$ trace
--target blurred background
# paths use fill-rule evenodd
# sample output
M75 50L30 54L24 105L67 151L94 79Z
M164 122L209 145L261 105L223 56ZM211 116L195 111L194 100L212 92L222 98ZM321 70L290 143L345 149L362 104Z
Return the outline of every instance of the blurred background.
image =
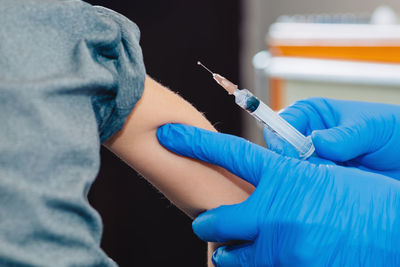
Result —
M185 98L201 111L220 131L243 136L262 145L262 130L253 119L238 108L233 101L212 79L210 75L196 65L197 60L244 88L248 88L276 110L304 97L317 96L358 99L370 101L395 102L400 100L400 67L400 32L396 13L400 11L400 2L396 0L381 1L375 0L339 0L335 1L317 0L219 0L187 1L181 0L111 1L89 0L91 4L104 6L120 12L135 22L142 31L141 41L147 73ZM103 148L101 170L89 196L90 202L101 214L104 224L102 246L106 253L121 266L206 266L206 246L192 233L190 220L172 205L139 175Z

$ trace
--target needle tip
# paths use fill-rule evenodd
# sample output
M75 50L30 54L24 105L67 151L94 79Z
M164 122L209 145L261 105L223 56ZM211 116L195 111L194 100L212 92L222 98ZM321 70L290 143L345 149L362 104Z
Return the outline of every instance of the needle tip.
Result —
M197 61L197 65L199 65L205 69L212 74L214 73L210 70L199 61Z

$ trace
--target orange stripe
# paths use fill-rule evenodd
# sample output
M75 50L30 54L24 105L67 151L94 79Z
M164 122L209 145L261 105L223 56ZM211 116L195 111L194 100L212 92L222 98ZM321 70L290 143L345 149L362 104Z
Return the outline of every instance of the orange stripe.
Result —
M270 78L269 81L269 85L270 91L269 89L270 104L270 108L275 111L278 111L284 107L284 103L283 99L284 91L283 93L284 87L283 89L284 82L282 79L276 78Z
M400 46L376 47L361 46L359 47L331 46L287 46L281 45L279 46L272 46L270 50L273 56L281 56L304 57L316 58L337 59L355 60L366 61L374 61L394 63L400 63Z

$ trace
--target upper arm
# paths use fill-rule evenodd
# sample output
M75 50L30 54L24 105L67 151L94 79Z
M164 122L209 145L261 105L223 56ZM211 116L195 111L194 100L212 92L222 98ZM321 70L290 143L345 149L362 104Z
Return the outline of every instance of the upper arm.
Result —
M215 130L211 124L191 105L176 94L151 79L147 77L145 83L145 87L142 97L136 105L127 120L123 129L112 138L105 143L107 147L140 173L176 205L190 216L194 217L202 210L213 208L222 204L232 204L245 200L253 189L250 185L221 168L191 159L185 158L172 153L161 146L157 140L156 133L158 127L167 123L180 123L189 124L209 130Z

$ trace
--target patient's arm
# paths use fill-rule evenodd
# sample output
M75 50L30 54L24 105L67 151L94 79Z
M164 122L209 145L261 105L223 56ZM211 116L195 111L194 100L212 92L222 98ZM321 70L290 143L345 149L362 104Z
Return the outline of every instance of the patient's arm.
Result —
M156 131L159 126L168 123L184 123L215 131L214 127L191 105L179 96L147 77L143 95L131 113L122 131L104 144L113 152L140 173L157 188L171 201L192 218L196 217L199 212L225 204L237 203L246 199L252 189L250 185L221 168L176 155L163 148L159 143L156 136Z
M157 188L172 202L192 218L196 217L200 212L220 205L237 203L245 200L252 191L253 187L221 168L197 161L179 156L170 152L162 147L157 140L156 133L158 127L167 123L184 123L215 131L214 127L193 106L177 95L148 77L145 82L145 89L141 98L131 113L122 131L117 134L105 144L108 148L145 177L151 183Z

